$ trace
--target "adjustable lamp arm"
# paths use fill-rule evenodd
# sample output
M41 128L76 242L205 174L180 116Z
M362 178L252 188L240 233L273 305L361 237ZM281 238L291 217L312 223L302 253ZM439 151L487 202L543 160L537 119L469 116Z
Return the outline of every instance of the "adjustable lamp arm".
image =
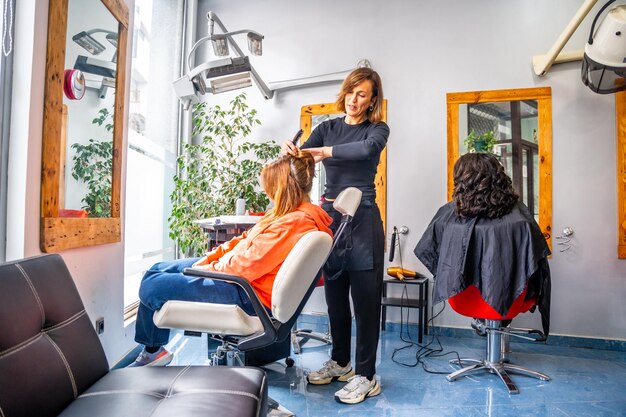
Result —
M243 51L239 47L230 35L242 32L238 31L229 34L227 30L221 21L215 13L211 11L207 12L207 17L209 24L209 36L213 35L213 24L215 21L222 31L227 37L229 43L233 48L236 52L239 57L243 57L244 55ZM252 31L247 31L250 32L257 33Z

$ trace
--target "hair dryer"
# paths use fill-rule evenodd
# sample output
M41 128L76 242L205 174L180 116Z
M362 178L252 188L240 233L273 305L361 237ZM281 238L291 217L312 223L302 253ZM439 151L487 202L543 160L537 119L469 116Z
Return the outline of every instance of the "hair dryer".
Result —
M417 272L399 267L388 267L387 270L387 274L400 280L414 278L417 276Z

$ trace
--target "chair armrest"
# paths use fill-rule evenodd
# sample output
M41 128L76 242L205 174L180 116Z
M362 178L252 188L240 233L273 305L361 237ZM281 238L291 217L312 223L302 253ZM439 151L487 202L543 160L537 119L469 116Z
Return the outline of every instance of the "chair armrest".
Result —
M257 316L266 330L271 329L275 333L275 327L265 307L258 298L258 296L248 281L241 277L229 274L193 268L185 268L183 272L186 275L196 276L209 279L233 283L244 289L250 300Z

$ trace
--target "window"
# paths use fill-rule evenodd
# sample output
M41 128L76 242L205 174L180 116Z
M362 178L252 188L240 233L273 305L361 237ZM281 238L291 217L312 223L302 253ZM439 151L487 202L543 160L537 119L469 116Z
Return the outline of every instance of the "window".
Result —
M131 314L138 301L138 288L144 272L155 262L175 259L175 244L169 237L168 219L171 209L169 197L172 190L179 144L179 105L172 88L172 80L179 78L184 0L136 0L135 5L134 30L132 52L130 100L129 110L125 213L125 291L124 300L127 316Z

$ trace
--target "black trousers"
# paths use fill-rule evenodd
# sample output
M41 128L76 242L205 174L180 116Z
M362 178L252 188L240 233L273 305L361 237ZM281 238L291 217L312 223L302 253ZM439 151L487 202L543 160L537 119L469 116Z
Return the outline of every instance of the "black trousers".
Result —
M352 295L356 325L356 345L355 370L356 374L372 379L375 373L376 354L379 340L382 288L384 263L380 262L372 270L362 271L344 271L337 279L325 282L325 293L328 310L331 333L333 344L331 358L341 366L345 366L350 361L351 353L351 329L352 317L349 299L350 291Z

